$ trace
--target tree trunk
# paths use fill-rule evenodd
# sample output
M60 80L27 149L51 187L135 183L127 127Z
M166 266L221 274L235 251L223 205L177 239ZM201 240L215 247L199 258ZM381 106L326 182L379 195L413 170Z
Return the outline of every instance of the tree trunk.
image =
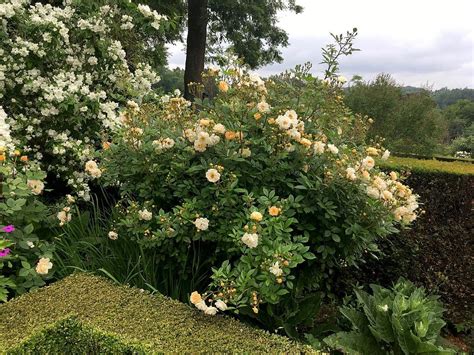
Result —
M192 82L201 82L201 74L204 70L208 17L207 10L208 0L188 0L188 30L187 39L186 58L184 78L184 95L187 100L192 99L188 86Z

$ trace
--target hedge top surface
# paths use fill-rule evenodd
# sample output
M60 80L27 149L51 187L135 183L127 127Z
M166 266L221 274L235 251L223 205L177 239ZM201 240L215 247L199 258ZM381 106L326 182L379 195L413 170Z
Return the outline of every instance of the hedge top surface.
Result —
M234 319L223 316L206 316L184 304L161 295L153 295L145 294L138 289L115 285L105 279L87 274L75 274L51 285L12 300L0 306L0 342L3 352L28 339L31 335L54 323L68 315L74 316L83 323L100 331L116 335L121 340L150 346L154 352L229 352L314 353L313 349L304 345L295 343L284 337L253 328Z
M401 157L391 157L386 161L380 161L378 162L380 166L395 170L405 169L408 170L426 173L443 173L461 175L474 175L474 164L467 162L446 162L433 159L429 160L411 158Z

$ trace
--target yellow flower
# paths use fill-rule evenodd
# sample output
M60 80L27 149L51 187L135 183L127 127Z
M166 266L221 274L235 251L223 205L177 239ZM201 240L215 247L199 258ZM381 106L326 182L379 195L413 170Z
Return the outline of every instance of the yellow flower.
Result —
M263 219L263 215L259 212L257 211L255 211L251 213L250 218L250 219L254 221L259 222Z
M27 185L31 190L34 195L40 195L44 188L44 184L42 181L34 179L30 179L32 180L27 180Z
M366 150L366 153L371 156L377 156L378 154L378 150L376 148L372 147L368 147Z
M21 154L19 150L14 150L14 155L16 156L20 156L20 154Z
M28 160L28 157L24 155L25 156L21 156L20 159L20 161L25 162L29 161Z
M210 120L206 119L201 119L199 122L200 125L204 127L207 126L209 126L210 122Z
M49 258L41 258L38 263L36 267L36 272L39 274L44 275L48 274L49 270L53 267L52 263L51 263Z
M221 134L225 134L226 128L225 130L225 126L219 123L217 124L213 127L213 131L216 133Z
M0 155L0 162L5 161L5 155L1 154Z
M195 291L191 293L190 299L191 303L195 305L200 302L202 301L202 296L196 291Z
M388 201L393 199L393 195L390 191L386 190L384 190L381 195L381 196L383 199Z
M257 111L254 115L255 120L260 120L262 116L261 113L258 112Z
M222 92L227 92L229 88L229 85L224 81L220 81L218 85L218 89Z
M281 208L280 208L276 206L271 206L269 209L269 213L270 215L275 217L279 215L281 211Z
M312 144L312 143L309 139L303 138L301 138L299 142L300 144L304 145L304 146L309 148Z
M391 180L396 181L398 177L397 178L397 173L393 171L389 173Z

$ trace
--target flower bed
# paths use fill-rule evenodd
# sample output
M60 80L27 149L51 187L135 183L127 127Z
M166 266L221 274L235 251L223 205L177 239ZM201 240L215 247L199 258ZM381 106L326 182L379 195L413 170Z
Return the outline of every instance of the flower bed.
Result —
M225 317L209 317L179 302L171 300L163 296L144 294L138 289L117 286L101 278L85 274L76 274L43 289L20 297L0 306L2 317L0 321L0 339L2 350L11 353L53 353L57 351L68 353L89 350L94 353L153 352L245 352L286 353L313 352L311 348L293 342L283 337L256 330L233 319Z

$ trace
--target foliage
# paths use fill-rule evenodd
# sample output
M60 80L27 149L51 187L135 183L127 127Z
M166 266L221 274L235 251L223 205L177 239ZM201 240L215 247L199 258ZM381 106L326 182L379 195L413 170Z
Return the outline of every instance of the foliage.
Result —
M177 89L184 93L184 87L183 83L184 77L184 70L178 67L173 69L169 69L165 67L163 67L158 70L161 79L156 86L161 89L164 93L168 93L173 92Z
M448 134L446 138L451 145L451 151L454 155L458 152L465 152L464 155L472 156L474 151L474 102L467 100L460 100L453 104L446 107L443 111L444 116L448 123Z
M209 317L193 310L188 306L158 294L150 295L138 289L115 285L102 278L85 274L75 274L36 292L21 296L13 302L9 302L0 306L0 340L2 344L2 351L8 352L12 349L29 349L33 346L45 349L45 353L53 353L55 349L47 346L58 344L73 346L65 337L70 336L85 346L89 344L102 345L107 347L96 349L92 353L105 353L108 346L127 346L138 349L153 349L153 353L168 352L178 353L189 352L197 353L204 352L220 353L225 352L268 353L315 353L309 347L293 342L286 338L252 328L231 318L223 317Z
M346 56L350 55L355 51L359 51L359 49L353 48L353 42L357 34L357 28L353 28L352 32L348 30L345 35L341 34L337 35L331 33L331 37L335 40L335 44L330 44L325 47L322 51L323 61L321 64L325 64L328 66L325 70L325 79L332 79L336 77L339 72L339 63L338 58L342 55Z
M401 279L390 290L377 285L371 284L372 294L369 294L362 290L354 290L357 300L357 307L346 306L341 308L341 313L351 324L351 330L347 332L339 332L324 339L332 347L349 353L368 354L418 354L422 353L439 354L454 354L454 351L444 349L436 345L441 329L445 324L442 318L443 309L436 297L427 296L423 288L418 288L409 281Z
M44 219L48 215L46 206L38 200L37 195L42 193L44 185L42 181L45 175L36 164L28 162L25 156L20 156L19 151L10 151L0 150L0 268L1 272L0 281L0 302L7 301L7 296L21 294L29 290L35 289L45 284L45 279L51 278L51 263L53 246L37 234L43 225Z
M142 62L144 58L152 58L156 46L149 46L148 40L152 34L160 36L170 22L147 6L137 5L125 0L115 1L75 1L56 6L38 3L30 6L29 1L8 1L0 5L0 16L3 24L0 28L0 96L15 145L31 158L41 161L44 169L52 176L64 181L83 198L88 199L90 176L84 173L84 163L92 157L96 148L107 138L107 134L119 124L119 108L130 98L141 100L151 95L151 85L160 79L148 63Z
M384 168L398 171L402 170L423 173L442 173L460 175L474 175L474 164L468 161L464 162L460 161L447 162L434 159L420 159L396 157L392 156L386 161L379 161L380 165Z
M238 57L243 59L246 64L253 68L274 62L282 62L280 47L288 45L288 36L286 32L277 26L276 18L279 11L289 10L298 13L302 12L302 7L296 4L295 0L272 1L264 0L248 0L236 2L229 0L210 0L208 4L209 18L208 43L212 46L220 45L225 42L229 43Z
M173 270L165 268L155 260L161 255L157 250L145 247L128 238L119 238L113 241L107 236L112 227L112 223L119 218L115 210L111 208L108 196L93 197L90 206L83 206L74 210L74 220L53 232L59 236L55 242L56 251L54 255L58 278L64 277L77 270L94 272L100 275L105 275L116 282L154 291L158 289L169 297L186 299L190 292L197 288L204 288L203 279L198 277L201 273L208 274L200 270L195 270L187 277L176 278ZM198 256L199 249L191 251L191 260Z
M464 100L474 101L474 89L464 88L463 89L459 88L453 89L443 88L432 92L432 96L435 101L439 107L443 109L448 106L456 103L457 101Z
M334 270L345 264L356 264L362 253L377 250L376 239L395 231L396 223L409 224L416 216L416 196L394 176L390 177L374 168L372 155L382 155L382 149L362 145L366 125L359 117L351 115L341 102L340 88L314 78L308 73L310 67L303 67L267 82L236 67L230 67L222 72L211 70L207 74L214 79L221 91L213 100L197 100L194 108L182 97L175 97L150 110L146 107L130 107L126 114L126 122L113 141L99 158L104 184L119 187L122 198L117 207L121 214L115 221L109 236L114 239L127 238L155 251L155 262L164 270L171 270L173 279L199 276L198 270L213 268L210 289L199 302L198 294L193 298L201 309L213 314L217 309L205 303L207 299L220 300L221 308L230 307L263 320L266 305L277 304L291 297L301 299L318 290L331 288L327 282Z
M449 134L448 139L451 140L457 137L462 136L467 129L474 124L474 101L464 100L460 100L453 104L446 107L443 111L444 117L449 123ZM474 131L474 127L472 130Z
M421 91L410 94L403 94L400 86L388 74L381 74L373 81L366 82L358 81L347 90L345 97L345 102L354 112L369 116L374 122L368 133L368 138L384 137L386 147L394 151L411 153L430 154L436 151L441 143L445 132L445 124L428 91Z

